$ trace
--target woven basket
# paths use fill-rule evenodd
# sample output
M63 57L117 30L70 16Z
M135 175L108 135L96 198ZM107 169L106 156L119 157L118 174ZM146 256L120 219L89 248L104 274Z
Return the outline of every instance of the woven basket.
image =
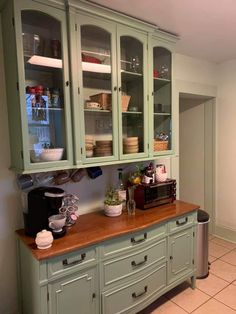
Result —
M100 104L103 110L110 110L111 106L111 94L109 93L101 93L99 94L98 94L90 96L91 101L96 102Z
M129 104L131 96L127 95L122 95L122 112L126 112L128 109Z
M168 150L168 141L162 141L154 140L154 151L161 151Z

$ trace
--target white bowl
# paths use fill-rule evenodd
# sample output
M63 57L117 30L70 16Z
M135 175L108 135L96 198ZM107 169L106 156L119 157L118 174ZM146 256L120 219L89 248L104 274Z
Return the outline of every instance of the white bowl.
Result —
M43 149L40 156L41 161L56 161L61 160L63 155L64 149L62 148L53 148L51 149Z
M54 148L50 149L39 149L31 150L30 153L31 162L37 163L35 162L50 161L57 161L62 159L64 148Z

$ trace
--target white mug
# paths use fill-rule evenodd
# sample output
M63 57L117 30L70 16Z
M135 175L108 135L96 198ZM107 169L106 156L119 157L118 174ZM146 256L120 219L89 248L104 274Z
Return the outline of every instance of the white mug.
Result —
M64 225L65 227L66 218L65 216L61 214L56 214L58 215L53 215L48 218L49 223L49 227L57 232L61 231L63 227Z

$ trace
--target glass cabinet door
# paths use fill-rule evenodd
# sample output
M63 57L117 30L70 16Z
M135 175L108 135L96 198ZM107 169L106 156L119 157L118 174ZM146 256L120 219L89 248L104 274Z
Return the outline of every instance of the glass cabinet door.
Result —
M145 104L146 100L145 93L145 79L144 81L145 73L146 57L144 54L144 46L143 39L138 39L130 35L120 35L120 77L121 109L121 113L122 117L121 126L122 133L121 134L122 141L120 145L124 158L132 158L145 152L146 141L145 136Z
M30 164L39 163L55 162L61 160L68 160L68 136L67 132L68 124L68 110L66 100L69 92L65 90L69 83L65 81L64 77L65 65L63 61L63 43L62 28L61 21L45 13L31 9L21 11L23 54L24 63L25 89L24 99L26 108L26 119L28 134L28 143Z
M80 26L81 46L82 82L82 96L81 103L83 115L84 116L82 133L84 137L83 143L84 161L92 163L96 160L111 160L117 158L117 145L113 130L117 129L115 119L117 115L117 110L116 106L117 100L112 93L118 88L112 88L113 84L113 64L115 57L112 41L113 37L108 25L93 20L90 24L88 19L86 24Z
M165 48L161 47L154 47L153 50L153 123L154 127L153 134L153 149L154 155L172 149L172 109L171 100L172 96L171 83L171 52Z

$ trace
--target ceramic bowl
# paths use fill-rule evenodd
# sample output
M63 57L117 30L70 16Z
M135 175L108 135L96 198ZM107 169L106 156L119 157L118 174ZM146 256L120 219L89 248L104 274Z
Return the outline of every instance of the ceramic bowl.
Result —
M43 149L40 156L40 160L43 161L57 161L62 159L64 149L62 148L54 148L52 149Z
M104 207L104 212L106 216L112 217L116 217L122 214L122 204L110 206L110 205L105 204Z

